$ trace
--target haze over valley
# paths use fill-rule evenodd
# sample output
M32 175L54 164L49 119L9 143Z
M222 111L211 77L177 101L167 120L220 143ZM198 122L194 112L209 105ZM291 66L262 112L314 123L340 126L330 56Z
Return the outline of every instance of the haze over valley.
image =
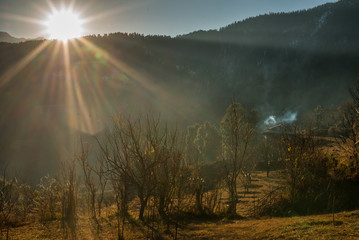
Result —
M38 220L49 225L48 238L54 239L61 219L64 238L85 238L89 236L118 239L177 239L177 235L197 239L201 234L188 227L198 220L199 230L207 229L203 236L223 236L233 239L244 232L227 235L226 231L210 229L203 220L224 221L235 219L235 224L243 224L242 218L277 216L286 217L324 213L332 214L331 221L317 220L328 228L329 237L338 225L348 226L346 222L358 215L356 211L349 216L343 213L335 220L335 212L359 209L357 196L359 173L358 125L359 91L359 0L342 0L315 6L318 1L310 1L310 8L302 10L294 2L289 12L272 12L249 17L242 14L238 21L210 30L209 23L202 25L207 30L183 31L194 27L187 22L195 15L189 5L178 5L178 11L188 11L188 19L183 19L183 28L176 29L175 11L163 28L169 35L158 35L162 30L155 13L168 15L176 6L169 3L147 5L137 2L132 5L124 1L123 16L119 14L116 1L94 2L94 6L106 11L86 17L93 10L90 3L80 11L81 0L63 8L48 0L49 13L38 7L46 19L31 18L32 11L6 0L0 7L0 35L0 167L1 173L0 188L4 201L0 196L0 238L9 239L10 231L27 232L18 229ZM138 22L147 22L153 33L127 31L127 27L146 29L146 24L119 22L139 10ZM272 228L271 234L257 232L269 239L293 237L287 232L276 233ZM31 34L18 22L37 24ZM218 16L219 24L232 18L233 12L228 9L228 17ZM197 18L209 19L208 12L198 13ZM200 5L205 9L215 9L216 4ZM280 1L264 9L279 8ZM316 224L307 219L309 228L317 228ZM102 15L110 16L112 21L103 22ZM232 222L224 222L225 228L231 228ZM116 27L126 30L105 32ZM5 13L13 7L18 13ZM25 37L17 37L22 30ZM9 32L13 27L16 37ZM23 213L21 220L16 211ZM42 32L35 31L40 25ZM258 5L243 5L249 8ZM31 199L27 204L22 199Z
M262 122L270 115L283 115L286 111L298 112L298 117L319 105L327 106L340 103L349 98L348 88L354 83L359 69L359 40L357 28L359 4L355 1L346 0L323 5L312 9L290 13L280 13L258 16L228 25L218 30L200 31L174 37L120 33L111 33L100 36L89 36L84 39L99 47L93 49L81 41L69 45L70 65L66 66L64 52L57 50L56 42L30 41L17 44L1 43L1 97L2 113L1 126L2 158L22 162L26 169L32 168L36 171L46 171L47 167L38 168L38 164L52 166L54 159L58 158L69 138L74 138L74 133L94 135L104 128L113 114L119 112L132 114L149 111L157 113L183 126L206 120L218 122L232 99L258 110ZM42 48L36 56L18 72L14 73L12 67L20 62L36 48ZM76 76L75 82L66 87L66 67ZM68 102L68 96L80 94L83 102ZM60 51L54 58L53 51Z

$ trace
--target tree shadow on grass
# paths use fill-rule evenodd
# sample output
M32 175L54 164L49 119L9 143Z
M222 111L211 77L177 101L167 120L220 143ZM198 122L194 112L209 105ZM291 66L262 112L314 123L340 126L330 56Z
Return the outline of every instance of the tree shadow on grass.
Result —
M334 221L334 224L333 221L312 221L314 222L309 222L308 225L313 226L323 226L330 225L339 226L343 224L343 221Z

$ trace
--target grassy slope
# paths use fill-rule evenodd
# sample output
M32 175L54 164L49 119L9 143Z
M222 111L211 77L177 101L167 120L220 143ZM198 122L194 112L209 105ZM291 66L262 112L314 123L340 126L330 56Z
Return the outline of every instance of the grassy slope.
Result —
M241 220L229 222L213 223L206 223L192 224L182 231L180 233L188 237L186 239L270 239L359 239L359 211L355 211L351 212L344 212L335 214L335 225L332 224L332 215L321 215L301 217L283 218L261 219Z
M333 225L331 214L300 217L282 218L263 218L257 219L248 217L243 220L236 220L230 221L226 220L214 221L195 221L182 226L178 231L178 239L359 239L359 211L335 213L335 224ZM240 194L239 213L244 216L248 216L253 215L253 206L255 206L255 202L262 198L264 194L277 186L279 179L275 172L267 179L265 172L258 172L253 175L253 180L248 193L239 188ZM60 221L51 221L43 224L36 221L11 230L11 235L12 239L64 239L64 232L62 231ZM97 235L96 228L86 217L80 217L78 222L77 235L77 239L116 239L116 228L115 221L110 221L111 217L106 218L107 220L102 222L102 231ZM149 229L137 221L134 221L137 223L128 228L127 239L148 239ZM173 239L171 235L165 235L161 229L161 234L164 239ZM110 213L104 215L111 216L112 210L108 209ZM174 233L173 226L170 230Z
M335 214L335 225L332 224L332 214L300 217L283 218L261 219L251 219L231 221L201 222L188 224L178 231L178 239L274 239L359 239L359 211L354 211L350 212L344 212ZM13 229L11 233L12 239L63 239L63 233L58 222L54 221L44 225L37 222ZM105 226L103 231L99 235L89 229L94 229L88 221L80 219L78 229L78 239L116 239L116 232L114 227ZM134 228L127 239L146 239L146 232L144 228ZM163 234L164 239L173 239L170 235Z

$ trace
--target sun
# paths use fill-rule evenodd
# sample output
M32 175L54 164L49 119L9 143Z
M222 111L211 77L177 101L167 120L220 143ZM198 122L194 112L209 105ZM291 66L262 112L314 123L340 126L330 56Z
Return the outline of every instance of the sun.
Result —
M64 41L62 42L67 42L67 40L80 37L83 31L82 25L83 21L78 14L74 12L70 9L63 9L59 10L55 10L50 14L45 22L45 26L47 27L47 31L50 39L54 39Z

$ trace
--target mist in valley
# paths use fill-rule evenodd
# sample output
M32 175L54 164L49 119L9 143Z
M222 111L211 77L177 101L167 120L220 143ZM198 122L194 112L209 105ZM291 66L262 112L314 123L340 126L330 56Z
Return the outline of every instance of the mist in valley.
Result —
M105 222L105 213L112 205L116 214L109 221L116 221L116 239L125 239L133 217L141 222L149 239L159 239L160 234L177 240L177 231L187 218L236 219L244 214L241 207L241 195L251 194L252 178L269 179L271 175L279 179L257 202L258 206L250 211L250 216L284 216L329 213L337 211L358 209L358 199L351 194L357 190L359 152L357 147L359 48L358 18L359 3L351 0L343 0L304 10L286 13L271 13L245 19L214 30L201 30L176 36L152 35L119 32L89 35L64 41L43 39L17 39L5 33L0 35L0 169L3 174L1 190L10 195L1 202L0 239L5 231L9 231L12 221L19 221L12 211L19 206L24 215L44 221L60 219L66 223L66 236L76 237L76 226L81 225L80 207L86 210L99 234ZM32 202L27 205L19 200L24 198L27 193ZM23 182L35 190L20 190ZM139 208L131 206L135 201Z

